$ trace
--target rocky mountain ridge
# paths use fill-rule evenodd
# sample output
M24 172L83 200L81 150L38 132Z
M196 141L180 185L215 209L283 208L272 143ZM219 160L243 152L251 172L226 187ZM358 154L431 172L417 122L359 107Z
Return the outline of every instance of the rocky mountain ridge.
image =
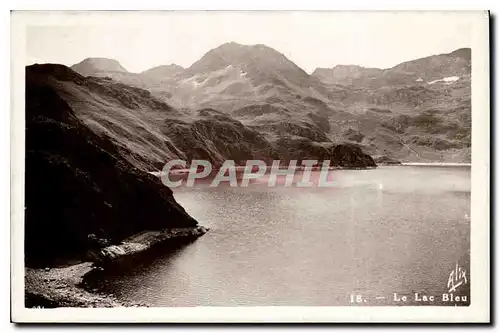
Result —
M397 86L406 85L423 84L449 77L465 77L470 76L471 60L471 49L467 48L462 48L446 54L434 55L401 63L391 68L386 69L372 68L366 68L354 65L338 65L330 69L326 68L318 68L311 74L327 84L335 84L352 85L360 87L365 87L378 88L386 86Z
M310 141L325 144L332 150L340 143L331 142L322 132L319 126L308 124L309 128L281 122L279 129L269 124L267 130L271 132L282 131L274 137L263 132L262 128L248 125L243 121L225 112L210 108L205 108L194 111L174 108L144 89L128 86L106 78L84 77L62 65L37 65L28 67L28 75L36 76L38 81L56 92L58 96L68 104L83 123L98 136L109 139L117 148L121 157L142 171L154 171L161 170L164 164L171 159L181 159L189 162L193 159L207 159L215 166L221 165L227 158L243 164L249 159L258 159L269 161L282 158L279 152L289 150L288 146L281 146L284 141L279 139L301 136ZM307 147L304 146L290 156L299 158ZM358 167L368 166L365 160L360 159ZM341 162L333 160L332 165L343 166ZM325 156L323 152L317 157Z

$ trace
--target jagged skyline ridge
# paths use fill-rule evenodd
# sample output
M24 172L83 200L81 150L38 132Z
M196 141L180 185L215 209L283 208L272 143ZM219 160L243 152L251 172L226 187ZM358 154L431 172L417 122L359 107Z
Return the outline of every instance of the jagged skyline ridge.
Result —
M237 12L216 12L212 13L196 12L166 12L155 15L134 15L127 13L109 18L109 25L92 24L96 19L80 18L71 26L33 28L27 30L27 64L40 63L60 63L70 66L88 57L104 57L116 60L130 72L141 72L157 66L175 64L187 68L210 50L230 41L245 45L264 44L280 52L308 73L319 67L331 68L337 65L357 65L365 67L389 68L404 61L437 54L450 52L456 49L471 46L469 24L460 13L428 12L420 16L414 13L384 12L380 13L314 12L257 12L253 13ZM409 15L413 15L413 20L409 20ZM97 13L90 16L105 15Z

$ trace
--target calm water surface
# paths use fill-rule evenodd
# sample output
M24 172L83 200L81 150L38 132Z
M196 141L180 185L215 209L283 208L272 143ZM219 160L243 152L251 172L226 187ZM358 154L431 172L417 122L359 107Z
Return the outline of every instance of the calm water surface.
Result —
M153 306L230 306L311 305L322 306L351 304L351 295L362 295L366 305L394 305L394 294L407 295L410 303L415 304L414 293L435 295L436 299L431 305L443 304L441 295L448 292L447 284L450 273L457 265L466 271L467 282L455 290L456 295L469 295L470 197L470 167L449 167L396 166L365 170L339 170L333 175L338 185L332 188L268 188L266 184L240 188L199 186L195 188L179 188L174 191L175 198L200 224L212 228L208 233L193 243L177 249L160 249L148 254L127 259L118 266L107 270L100 280L99 289L126 300L145 302Z

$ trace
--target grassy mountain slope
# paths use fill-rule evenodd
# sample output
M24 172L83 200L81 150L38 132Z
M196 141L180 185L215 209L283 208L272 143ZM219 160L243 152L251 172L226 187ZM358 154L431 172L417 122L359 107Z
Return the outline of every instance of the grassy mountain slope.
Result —
M91 130L99 136L110 140L117 148L117 152L126 160L139 169L145 171L159 171L168 160L181 159L189 162L193 159L208 159L215 165L221 165L227 158L242 163L249 159L260 159L268 161L280 158L279 152L288 149L277 138L264 132L260 127L248 124L228 113L209 108L197 110L178 110L165 103L146 90L129 86L106 78L84 77L64 66L57 65L28 66L29 71L35 73L38 81L54 90L74 111L80 120ZM309 121L302 127L293 125L298 121L294 120L291 125L284 126L284 133L280 136L307 135L314 142L331 142L324 134L324 130L314 123L320 120L305 115ZM366 166L366 159L359 159L357 166ZM308 134L302 131L310 126ZM274 133L274 128L269 128L270 133ZM329 149L335 149L333 143Z
M158 67L140 74L108 72L113 81L146 89L155 97L182 111L182 123L190 124L198 118L197 109L213 109L222 111L248 128L259 133L277 149L283 138L299 137L318 142L331 142L337 145L345 141L359 146L374 155L385 155L405 161L433 161L470 162L470 49L460 49L447 54L436 55L406 62L389 69L365 68L358 66L337 66L332 69L318 69L310 76L278 51L263 45L242 45L235 43L226 43L208 52L190 67L185 69L170 65ZM423 125L421 120L429 115L436 124Z

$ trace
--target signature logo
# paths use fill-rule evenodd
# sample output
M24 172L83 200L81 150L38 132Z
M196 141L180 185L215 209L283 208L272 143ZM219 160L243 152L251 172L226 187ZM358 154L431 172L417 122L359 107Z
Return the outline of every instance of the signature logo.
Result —
M460 267L457 262L455 269L451 271L450 275L449 276L447 284L448 292L452 292L457 290L457 288L463 284L467 284L466 270Z

